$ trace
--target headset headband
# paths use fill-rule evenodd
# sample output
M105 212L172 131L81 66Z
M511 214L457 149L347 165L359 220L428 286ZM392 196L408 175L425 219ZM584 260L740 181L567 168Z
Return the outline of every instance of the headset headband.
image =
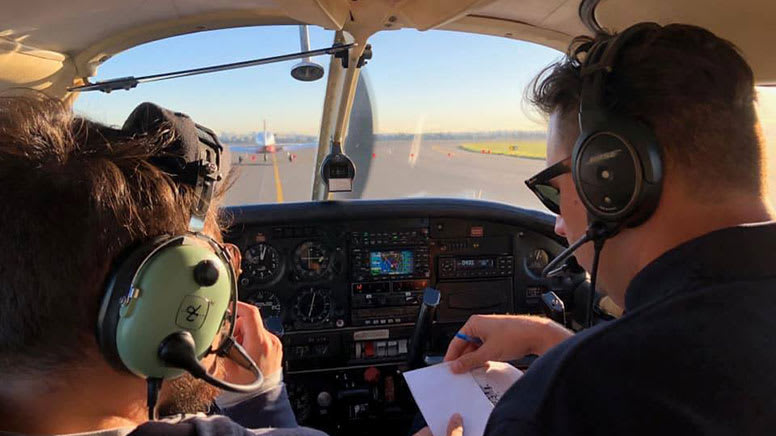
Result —
M223 178L220 172L223 147L215 133L211 130L195 123L185 114L168 110L152 103L145 102L134 109L124 124L122 130L132 134L145 134L158 131L168 125L175 134L175 140L158 155L150 158L150 162L172 177L177 183L192 186L196 200L192 206L189 230L196 233L202 230L215 190L215 184Z
M632 40L637 34L649 29L660 29L659 25L655 23L640 23L630 27L619 34L607 40L592 44L581 67L582 87L579 106L579 118L580 130L584 132L592 131L594 127L603 122L607 111L604 100L606 80L607 75L612 72L617 58L622 48Z

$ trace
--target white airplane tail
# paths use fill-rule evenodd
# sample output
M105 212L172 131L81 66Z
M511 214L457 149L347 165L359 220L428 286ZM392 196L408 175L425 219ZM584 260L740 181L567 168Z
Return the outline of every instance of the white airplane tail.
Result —
M276 145L275 139L274 135L267 130L267 124L265 119L263 122L263 132L257 133L256 138L256 145L263 147L274 146Z

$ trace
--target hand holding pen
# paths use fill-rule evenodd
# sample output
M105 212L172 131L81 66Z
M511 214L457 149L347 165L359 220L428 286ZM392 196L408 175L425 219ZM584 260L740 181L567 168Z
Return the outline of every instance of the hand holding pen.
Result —
M508 361L518 359L530 354L540 355L553 346L571 336L573 332L547 318L524 315L473 315L450 342L444 360L453 362L451 368L454 373L462 373L483 365L488 361Z

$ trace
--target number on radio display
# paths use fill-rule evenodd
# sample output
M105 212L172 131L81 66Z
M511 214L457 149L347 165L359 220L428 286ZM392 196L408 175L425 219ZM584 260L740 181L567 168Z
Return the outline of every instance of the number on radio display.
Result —
M457 269L463 270L464 269L489 269L495 267L495 260L492 258L474 259L468 258L470 259L458 259L457 264Z

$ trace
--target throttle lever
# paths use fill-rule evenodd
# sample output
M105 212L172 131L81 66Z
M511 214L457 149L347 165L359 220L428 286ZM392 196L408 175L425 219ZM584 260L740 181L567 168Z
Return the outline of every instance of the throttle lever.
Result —
M541 295L542 308L545 316L566 327L565 309L565 305L561 298L552 290Z
M424 366L423 356L425 352L425 348L430 332L433 319L436 309L439 304L441 295L440 291L429 287L424 290L423 299L410 343L408 354L408 364L411 369L416 369Z

